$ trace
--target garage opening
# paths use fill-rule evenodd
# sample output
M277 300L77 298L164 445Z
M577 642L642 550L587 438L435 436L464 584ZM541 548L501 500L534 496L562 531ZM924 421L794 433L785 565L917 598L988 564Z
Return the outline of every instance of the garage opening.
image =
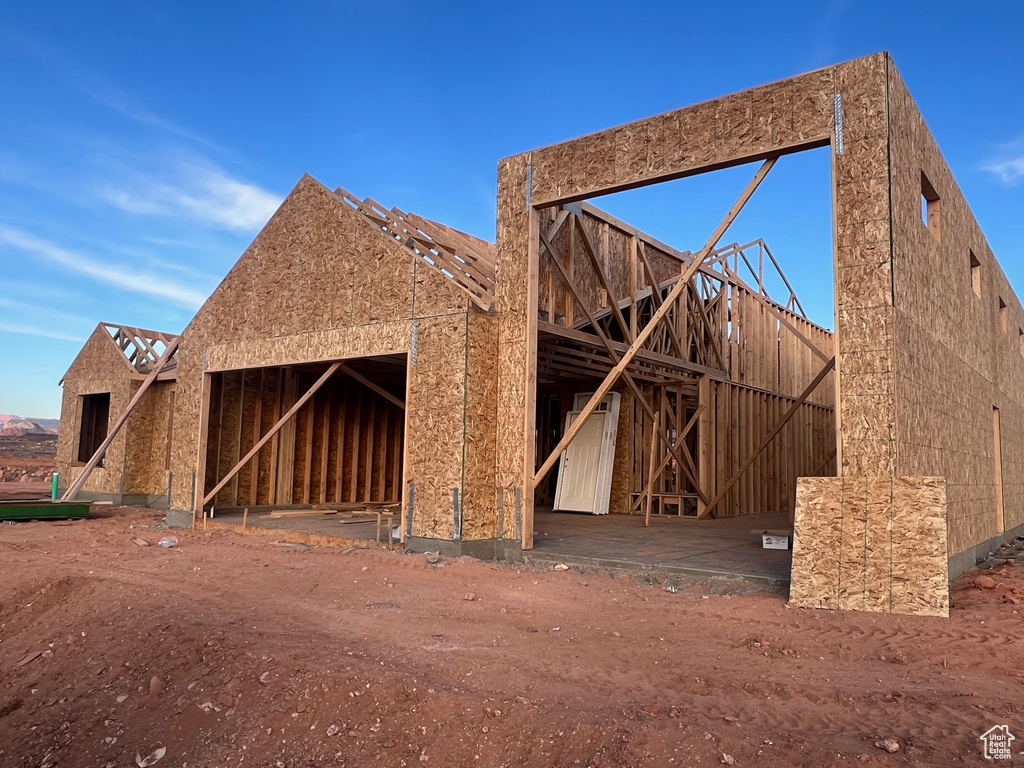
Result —
M788 581L797 477L836 474L832 260L828 149L805 151L774 186L768 183L738 219L729 206L753 170L744 166L609 196L597 202L571 202L538 209L539 257L534 556L611 562L687 572L734 574ZM727 235L701 248L727 210ZM784 549L765 549L764 531L784 541ZM711 178L724 179L725 196L716 201ZM602 391L607 375L619 370L613 384ZM810 299L796 295L800 284L809 288ZM585 423L572 435L572 425L582 417ZM782 270L791 260L795 278ZM814 182L820 185L820 197L811 194ZM637 219L657 233L640 230ZM700 220L703 207L715 214Z
M406 354L287 366L227 371L210 374L209 425L206 433L205 495L217 491L204 505L206 520L306 533L341 538L382 538L399 526L400 492L403 481L405 428ZM232 473L250 452L252 457ZM292 409L295 415L281 423Z

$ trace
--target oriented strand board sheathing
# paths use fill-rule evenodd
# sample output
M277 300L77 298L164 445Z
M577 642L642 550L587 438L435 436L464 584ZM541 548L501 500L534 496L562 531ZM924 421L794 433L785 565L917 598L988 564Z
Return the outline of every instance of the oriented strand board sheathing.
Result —
M68 487L80 476L83 466L77 459L78 443L81 429L79 407L79 399L82 395L110 392L109 425L113 424L127 407L140 382L129 377L135 373L102 325L92 333L64 376L61 421L63 426L58 436L56 463L62 489ZM122 428L106 451L102 465L96 467L90 475L82 490L88 493L116 494L120 492L125 468L128 431Z
M1024 523L1024 499L1022 495L1024 448L1021 437L1024 432L1024 360L1019 329L1024 328L1024 310L995 257L895 67L889 66L889 95L894 277L893 374L895 378L897 473L945 476L948 517L948 551L950 556L992 539L999 533L997 517L993 407L999 408L1005 530ZM921 216L922 173L941 198L939 238L927 228ZM974 290L970 262L972 252L980 266L980 297ZM1006 329L999 318L999 300L1005 305Z
M466 426L465 416L466 350L467 323L465 313L420 319L418 327L416 366L409 366L408 441L406 480L415 483L412 535L420 537L452 539L454 532L454 506L453 489L461 489L463 482L463 450Z
M192 503L191 485L201 438L199 431L203 372L297 364L307 362L409 352L412 344L412 320L420 316L414 306L465 326L467 294L433 270L416 268L418 258L402 245L377 230L368 219L307 175L301 180L184 331L178 357L178 388L171 464L175 475L172 507L187 510ZM429 414L432 428L449 433L462 429L462 408ZM276 479L270 469L281 472L281 461L274 468L272 450L260 451L260 497ZM297 458L304 492L304 448L300 437L295 456L283 454L285 477L294 478L288 462ZM458 345L458 359L432 364L457 366L460 378L465 372L464 342ZM292 488L277 487L275 504L288 497ZM309 480L322 473L323 457L317 448L318 465ZM273 423L269 408L264 408L264 429ZM346 430L351 432L355 414L349 409ZM461 473L461 449L455 467ZM444 481L456 469L442 471ZM365 490L365 473L357 478ZM370 481L379 484L379 474Z
M273 365L286 365L315 360L334 360L403 352L409 350L410 336L410 322L403 320L348 326L287 336L278 336L212 345L207 348L207 371L214 371Z
M124 469L124 493L131 495L147 495L158 496L166 494L168 478L167 458L175 385L173 381L157 382L151 385L129 417L124 427L127 442Z
M798 483L790 603L802 607L831 608L923 615L948 616L949 600L946 543L946 516L945 483L941 478L847 476L840 478L800 478Z
M498 378L493 356L498 342L498 324L496 318L472 309L467 315L465 407L466 430L464 448L464 473L462 497L462 538L467 540L493 538L498 536L497 525L495 473L496 454L493 434L498 405Z
M531 273L535 282L538 278L536 270L530 269L530 218L528 211L533 185L527 186L527 176L536 174L530 167L529 154L500 161L498 172L498 208L496 282L499 335L497 352L498 398L495 431L497 485L502 506L503 538L514 539L518 537L517 518L521 521L522 501L528 490L524 488L524 479L534 471L533 445L527 442L527 434L533 433L535 396L529 393L527 384L536 354L536 343L530 331L536 298L531 292Z

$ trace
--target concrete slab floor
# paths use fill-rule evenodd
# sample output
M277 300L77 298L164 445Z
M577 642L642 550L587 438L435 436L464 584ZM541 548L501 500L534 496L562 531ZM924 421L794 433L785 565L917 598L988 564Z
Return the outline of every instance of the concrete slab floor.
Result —
M790 529L787 512L769 513L711 520L654 516L648 529L642 516L612 514L603 516L536 510L534 546L532 558L547 560L563 557L579 563L589 560L629 569L683 571L713 575L728 575L782 582L789 582L792 556L791 550L763 550L760 538L750 533L754 529Z
M293 516L274 518L269 517L267 511L249 511L246 522L246 526L292 531L353 539L374 539L376 532L376 518L349 522L339 515L327 515L321 514ZM243 510L233 508L225 511L216 510L214 519L220 522L241 526L243 518ZM382 529L381 536L387 535Z

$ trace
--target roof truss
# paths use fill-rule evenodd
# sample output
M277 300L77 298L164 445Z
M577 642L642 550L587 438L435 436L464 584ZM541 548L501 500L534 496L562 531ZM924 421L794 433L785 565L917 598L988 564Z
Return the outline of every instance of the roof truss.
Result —
M393 208L389 210L371 198L360 200L339 186L334 193L364 216L384 233L414 253L426 263L457 284L469 294L470 299L484 310L490 311L494 307L496 247L492 244L425 218Z
M166 349L179 339L177 335L122 325L103 323L101 325L124 356L128 363L138 376L144 378L148 376ZM170 355L164 364L159 375L160 379L173 378L176 367L176 344Z

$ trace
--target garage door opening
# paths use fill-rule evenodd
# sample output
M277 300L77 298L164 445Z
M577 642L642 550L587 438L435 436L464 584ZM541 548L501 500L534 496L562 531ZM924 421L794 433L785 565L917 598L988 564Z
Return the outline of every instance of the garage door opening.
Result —
M206 434L206 459L203 512L205 519L230 524L340 538L374 538L382 540L399 527L401 489L403 481L405 432L406 354L287 366L209 373L209 424Z

